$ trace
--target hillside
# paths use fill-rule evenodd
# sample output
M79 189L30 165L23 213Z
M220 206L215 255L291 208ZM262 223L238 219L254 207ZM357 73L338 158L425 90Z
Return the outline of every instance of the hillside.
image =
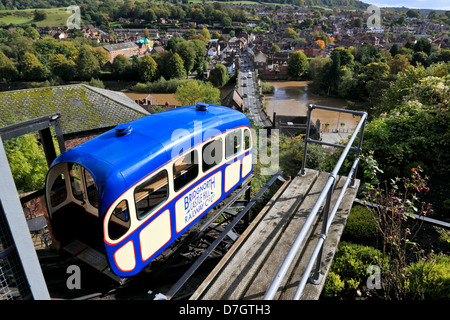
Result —
M261 1L254 1L255 4L262 3L267 4L271 3L275 4L290 5L294 5L304 7L310 7L332 9L340 8L341 9L360 9L365 10L368 6L368 4L357 0L263 0ZM0 10L15 10L41 8L50 8L67 7L73 4L73 2L69 0L39 0L35 1L27 0L0 0ZM92 0L88 0L83 3L90 4L88 3L97 4L105 1ZM230 0L226 2L229 2L241 3L243 1L237 0ZM182 0L183 3L189 3L189 0ZM117 1L113 0L111 2L113 4ZM122 0L117 3L123 4ZM221 3L226 1L217 1ZM216 2L214 1L205 1L208 2Z

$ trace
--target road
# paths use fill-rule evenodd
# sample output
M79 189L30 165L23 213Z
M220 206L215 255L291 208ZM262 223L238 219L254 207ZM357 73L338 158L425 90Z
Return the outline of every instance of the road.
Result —
M257 79L255 75L254 69L251 64L246 55L244 54L240 60L239 72L238 81L238 91L243 98L244 108L247 113L250 120L252 122L258 126L264 126L262 127L272 126L270 121L262 110L261 101L259 97L257 82Z

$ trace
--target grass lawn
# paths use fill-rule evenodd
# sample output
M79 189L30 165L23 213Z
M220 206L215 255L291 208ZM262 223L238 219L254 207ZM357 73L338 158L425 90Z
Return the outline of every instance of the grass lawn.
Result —
M38 27L51 27L66 26L67 20L71 15L72 13L66 13L66 7L62 8L38 9L47 12L47 18L42 21L33 21L33 14L36 9L12 10L0 10L0 26L4 25L3 26L11 24L18 25L26 24L30 24L34 23Z

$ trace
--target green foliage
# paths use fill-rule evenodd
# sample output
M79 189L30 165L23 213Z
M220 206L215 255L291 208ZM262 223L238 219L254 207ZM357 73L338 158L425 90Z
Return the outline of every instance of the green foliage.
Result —
M372 247L343 241L339 244L330 269L330 274L334 273L331 278L327 277L324 287L324 292L333 295L337 295L340 289L342 294L350 293L354 293L356 289L365 285L369 275L367 272L367 268L373 265L378 266L381 270L382 273L388 268L386 263L382 258L382 253L378 250ZM337 274L339 277L339 282L336 276ZM341 285L343 281L344 286Z
M32 134L28 134L16 138L10 139L4 142L5 149L11 170L16 186L18 193L24 193L44 188L46 174L48 170L46 159L42 148L39 147L36 136Z
M177 54L179 53L174 53L168 62L169 62L168 68L169 72L169 78L181 78L186 76L186 68L185 70L183 59Z
M407 271L409 275L408 280L408 293L407 298L412 299L439 300L450 300L450 256L439 255L434 258L426 261L422 260L408 267Z
M130 88L132 91L144 93L174 93L180 85L187 81L191 81L193 80L181 79L174 79L166 80L162 77L155 82L138 83Z
M287 38L291 38L296 40L299 37L297 32L291 28L287 28L285 31L284 36Z
M334 298L338 296L344 289L345 287L345 283L338 274L336 274L333 272L329 272L328 276L327 276L323 290L323 293L324 297L329 298Z
M83 45L79 51L79 54L76 61L77 73L78 77L82 80L87 80L97 76L100 70L100 66L98 61L93 52L92 48L87 45Z
M227 69L224 65L220 64L217 64L213 70L211 70L209 79L211 83L212 83L214 87L219 88L223 87L227 82L228 80Z
M348 217L346 225L342 235L343 239L357 243L364 244L372 244L376 240L377 232L377 226L371 212L367 207L357 205L352 208L350 213Z
M46 12L43 10L35 10L34 13L34 20L37 21L42 21L46 19L47 17L47 12Z
M269 83L265 82L262 82L262 93L265 94L273 94L275 90L275 87Z
M33 81L34 80L44 80L50 76L50 72L39 60L34 54L27 52L24 55L20 64L23 77L27 80Z
M405 95L408 95L413 86L421 81L421 79L431 76L436 77L443 77L450 74L450 63L441 63L443 62L434 64L427 68L423 66L411 67L407 67L404 73L399 73L395 82L393 82L389 88L385 91L380 101L375 110L375 115L379 115L386 112L389 112L401 104Z
M112 65L112 70L115 75L121 77L127 76L127 75L130 71L132 66L131 62L123 55L117 55L114 59ZM140 61L141 61L148 56L144 56ZM151 81L146 79L145 79L145 81ZM156 63L155 65L155 71L156 69Z
M52 74L57 76L64 80L69 81L67 80L72 80L76 71L76 67L74 62L73 61L68 59L62 54L55 54L51 59L50 63L52 72Z
M186 41L184 42L178 43L175 48L175 52L174 56L177 55L182 59L186 75L189 75L192 70L193 70L195 62L196 57L196 53L194 49L190 44L191 43ZM181 77L179 76L174 76L177 77Z
M154 59L150 56L147 55L139 59L138 65L138 69L141 80L146 81L152 81L154 80L157 73L157 64Z
M183 105L192 105L198 102L203 102L207 103L216 104L220 103L220 93L219 89L213 87L210 82L204 83L200 81L191 80L185 82L178 87L175 93L176 99Z
M105 88L104 83L100 80L99 79L91 78L91 79L87 84L91 86L101 88Z
M450 98L450 87L449 64L437 64L426 69L422 67L412 69L408 68L404 74L400 74L397 81L386 91L376 111L388 111L370 122L365 132L365 149L374 151L374 156L388 174L403 175L411 168L413 163L421 163L423 167L428 168L428 174L436 174L450 171L450 157L449 147L450 135L450 114L448 110Z
M289 75L290 75L294 77L299 77L307 70L308 64L307 58L305 54L301 51L297 51L290 55L288 62L288 67L287 65Z
M304 145L303 138L302 136L294 137L288 137L284 135L280 135L279 140L279 164L281 168L283 168L285 174L293 177L299 173L303 159ZM305 167L318 170L321 169L325 158L325 153L323 149L320 145L313 144L309 144Z
M18 72L12 61L2 52L0 50L0 81L8 81L12 80L17 77L18 73Z

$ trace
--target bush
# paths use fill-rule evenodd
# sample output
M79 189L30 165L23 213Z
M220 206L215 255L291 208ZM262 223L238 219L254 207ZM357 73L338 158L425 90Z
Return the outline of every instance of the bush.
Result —
M263 82L262 85L262 93L265 94L272 94L276 91L275 90L274 86L269 83Z
M330 274L335 274L327 278L325 282L324 291L334 295L340 293L344 294L353 293L359 287L365 285L367 280L370 275L367 271L368 267L375 265L380 267L382 273L388 268L388 264L381 259L382 253L373 247L361 245L343 241L340 244L337 249L336 254L330 269ZM344 283L344 286L339 293L337 291L341 286L334 275L338 275L340 280Z
M165 80L162 76L159 80L152 82L138 83L130 88L133 91L143 93L175 93L179 86L188 82L204 83L201 81L189 79L175 79Z
M323 291L324 296L328 298L333 298L338 296L340 292L344 289L345 285L344 281L342 281L339 275L334 273L335 272L329 272L326 281Z
M371 212L367 207L357 205L352 208L347 221L342 237L346 240L351 241L362 244L369 244L373 243L376 239L377 233L377 227Z
M420 261L410 266L407 270L409 274L408 285L408 298L413 299L450 300L450 256L438 255L435 260Z
M104 89L105 87L102 80L97 79L95 78L91 78L91 79L87 84L91 86L99 88L103 88Z

